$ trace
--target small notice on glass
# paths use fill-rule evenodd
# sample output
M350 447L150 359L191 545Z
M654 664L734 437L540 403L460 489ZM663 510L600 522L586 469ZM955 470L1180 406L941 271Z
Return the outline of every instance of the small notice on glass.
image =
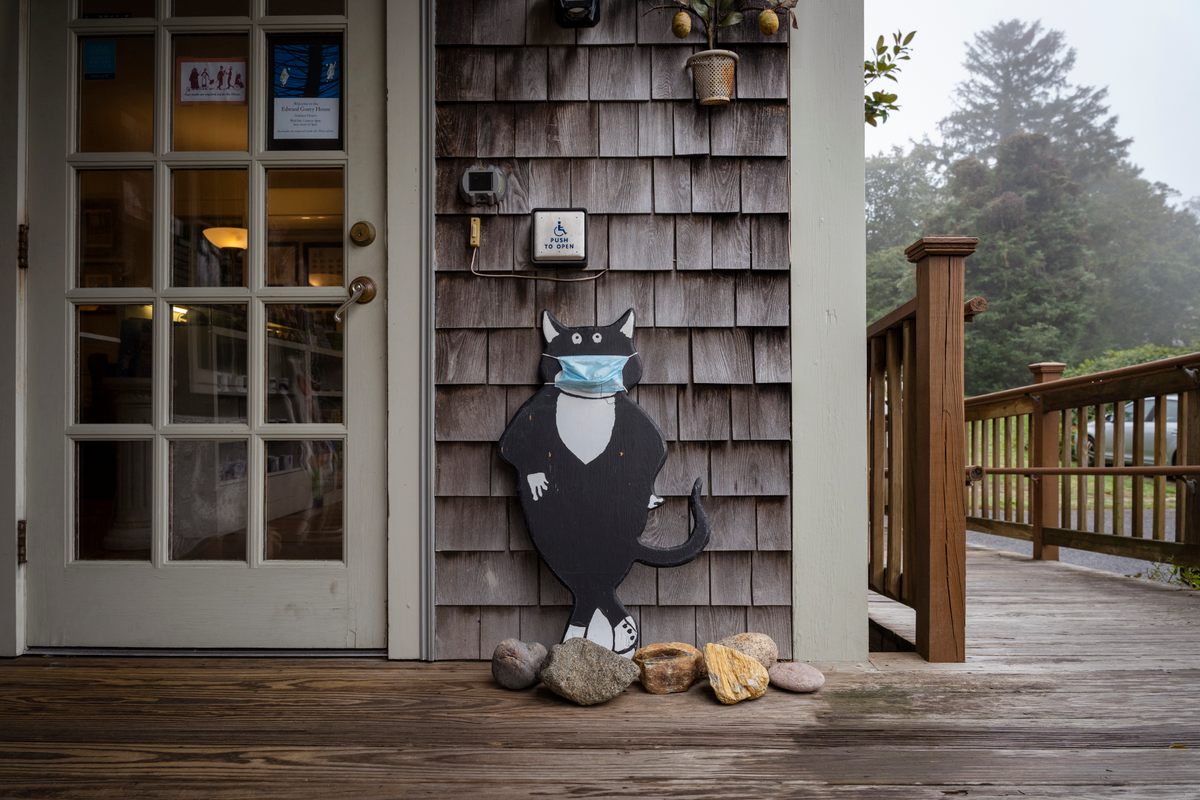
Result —
M180 102L185 104L206 103L223 103L246 104L246 61L242 59L207 59L181 58L177 60L179 97Z
M342 149L342 43L339 35L319 35L299 36L289 35L269 37L271 72L271 104L268 110L271 149Z

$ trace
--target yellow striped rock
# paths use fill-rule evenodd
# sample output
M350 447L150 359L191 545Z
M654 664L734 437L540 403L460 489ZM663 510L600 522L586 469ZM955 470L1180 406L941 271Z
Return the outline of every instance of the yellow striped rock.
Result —
M705 660L710 684L719 701L725 704L735 704L744 700L757 698L765 694L769 681L768 672L759 662L750 656L725 646L710 643L705 646Z

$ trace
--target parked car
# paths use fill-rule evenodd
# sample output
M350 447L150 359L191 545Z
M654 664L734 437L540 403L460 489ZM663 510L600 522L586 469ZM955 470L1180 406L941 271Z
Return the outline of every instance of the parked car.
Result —
M1169 464L1175 464L1177 455L1176 448L1177 439L1179 399L1177 395L1168 395L1166 399L1166 452ZM1154 464L1154 444L1155 398L1147 398L1144 405L1145 414L1140 423L1144 428L1142 464ZM1130 402L1125 404L1124 417L1124 465L1133 465L1132 451L1133 435L1135 427L1134 404ZM1104 463L1108 465L1113 463L1114 455L1113 440L1114 426L1113 414L1110 410L1105 416L1104 427ZM1095 465L1095 441L1096 421L1092 420L1088 426L1087 446L1088 450L1088 464Z

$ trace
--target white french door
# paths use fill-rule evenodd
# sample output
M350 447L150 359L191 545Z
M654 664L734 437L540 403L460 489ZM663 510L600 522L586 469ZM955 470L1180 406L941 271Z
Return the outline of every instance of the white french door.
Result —
M382 0L78 0L30 4L30 258L27 282L29 407L27 638L29 646L284 648L382 648L386 643L385 242L348 233L361 220L384 232L384 10ZM352 290L371 282L379 296L337 312Z

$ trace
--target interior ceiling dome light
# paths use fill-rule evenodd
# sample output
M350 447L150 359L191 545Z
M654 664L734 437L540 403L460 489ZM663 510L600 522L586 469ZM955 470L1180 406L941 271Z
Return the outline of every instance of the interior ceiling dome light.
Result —
M246 250L248 245L248 232L246 228L230 227L209 227L202 231L205 238L217 248L223 250L227 249Z

